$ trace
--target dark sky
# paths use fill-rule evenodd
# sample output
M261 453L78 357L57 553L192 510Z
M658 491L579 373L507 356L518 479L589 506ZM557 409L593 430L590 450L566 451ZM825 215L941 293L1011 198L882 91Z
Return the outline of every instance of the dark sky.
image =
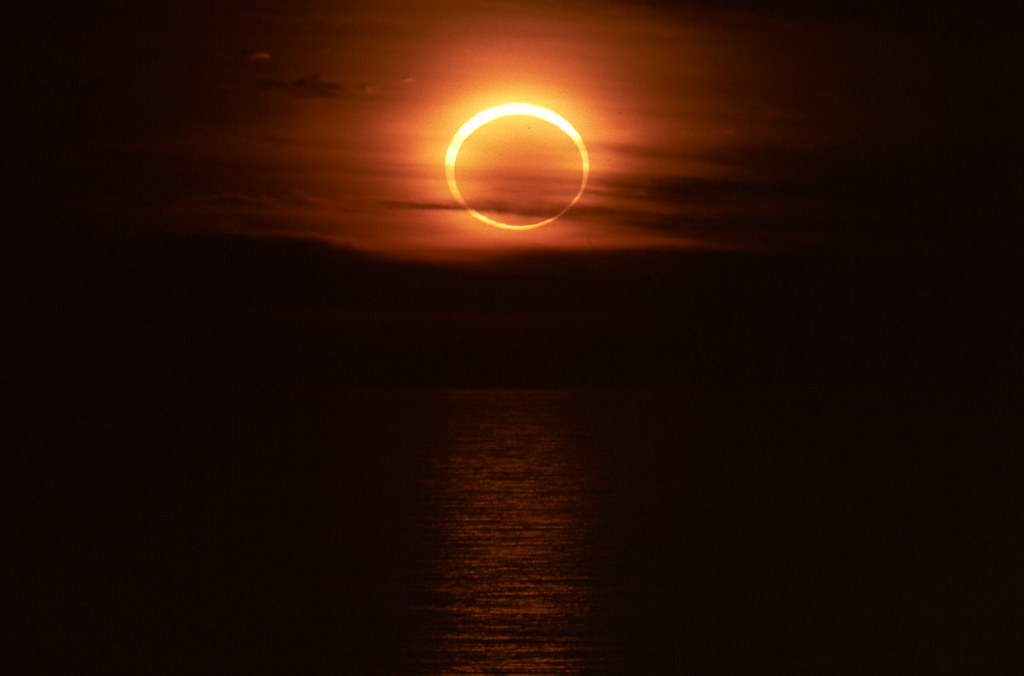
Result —
M39 9L13 17L8 156L17 168L4 225L16 289L26 291L22 375L57 373L79 381L215 379L278 382L688 382L726 380L894 379L965 377L1012 379L1020 370L1012 345L1021 332L1008 300L1019 296L1021 189L1021 68L1012 13L975 4L747 2L541 2L341 3L303 2L90 3L65 11ZM501 231L474 220L451 198L444 181L443 153L455 130L475 112L514 99L555 109L579 130L591 155L590 184L578 205L553 224L526 232ZM565 179L556 169L539 167L533 180Z

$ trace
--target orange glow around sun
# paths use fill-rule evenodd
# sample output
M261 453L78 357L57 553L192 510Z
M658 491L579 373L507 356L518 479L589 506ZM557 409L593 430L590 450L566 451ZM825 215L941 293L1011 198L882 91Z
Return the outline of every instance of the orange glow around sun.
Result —
M643 188L648 175L699 170L702 109L679 115L662 97L682 91L688 106L703 100L689 71L665 73L649 64L706 64L710 59L667 59L660 51L666 43L644 39L649 22L641 13L624 24L620 15L598 12L587 17L545 5L532 14L486 4L482 10L430 13L408 0L395 0L408 11L399 16L382 9L366 8L362 21L378 22L386 31L361 33L350 41L337 40L353 18L347 15L310 24L294 43L297 55L245 63L260 84L253 88L247 124L214 143L199 132L185 139L170 137L152 152L180 153L254 168L218 194L179 202L158 217L199 221L210 227L268 234L284 233L320 238L393 257L447 259L518 250L601 250L658 246L680 240L680 233L646 226L662 217L660 202L647 200Z

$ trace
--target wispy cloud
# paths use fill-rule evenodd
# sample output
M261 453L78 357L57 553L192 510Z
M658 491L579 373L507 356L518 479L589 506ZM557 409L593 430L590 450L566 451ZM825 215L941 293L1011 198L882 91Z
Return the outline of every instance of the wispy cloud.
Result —
M311 74L291 80L265 79L261 80L259 84L260 88L266 89L286 91L299 96L326 98L346 97L350 95L350 89L343 84L316 74Z
M270 209L285 207L333 208L336 206L332 201L322 198L308 195L289 193L274 195L262 193L255 194L239 192L223 192L187 198L181 201L187 203L215 207L263 208Z
M377 96L380 92L380 85L365 82L355 85L324 77L318 74L311 74L289 80L265 78L259 81L259 88L265 89L285 91L300 97L317 98L371 98Z

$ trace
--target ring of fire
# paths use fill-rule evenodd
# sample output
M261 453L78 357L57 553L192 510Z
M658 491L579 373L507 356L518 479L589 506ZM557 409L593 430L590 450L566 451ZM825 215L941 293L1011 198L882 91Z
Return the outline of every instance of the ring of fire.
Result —
M508 103L486 109L475 115L458 130L449 145L445 159L446 177L449 188L453 196L472 216L485 223L500 228L512 230L528 230L550 223L562 216L580 199L586 187L589 171L589 157L581 136L569 122L549 109L526 103ZM537 222L520 225L507 224L489 217L470 207L459 190L455 177L455 165L459 150L467 138L480 127L499 118L513 115L523 115L532 116L550 123L562 130L576 145L581 157L582 173L579 190L569 203L559 212L551 217Z

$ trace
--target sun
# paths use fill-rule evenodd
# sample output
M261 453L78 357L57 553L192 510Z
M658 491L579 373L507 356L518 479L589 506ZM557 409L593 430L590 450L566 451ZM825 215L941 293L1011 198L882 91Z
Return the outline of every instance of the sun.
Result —
M454 198L475 218L494 227L511 230L529 230L552 222L562 216L578 202L585 190L589 173L589 158L583 139L574 127L565 119L553 111L533 104L516 102L503 104L483 110L472 117L457 131L449 145L445 160L446 177L449 188ZM491 218L470 207L459 190L455 176L455 168L459 150L468 137L481 127L497 119L515 115L531 116L554 125L566 134L575 144L580 154L582 169L579 189L575 195L563 209L551 217L532 223L514 225Z

